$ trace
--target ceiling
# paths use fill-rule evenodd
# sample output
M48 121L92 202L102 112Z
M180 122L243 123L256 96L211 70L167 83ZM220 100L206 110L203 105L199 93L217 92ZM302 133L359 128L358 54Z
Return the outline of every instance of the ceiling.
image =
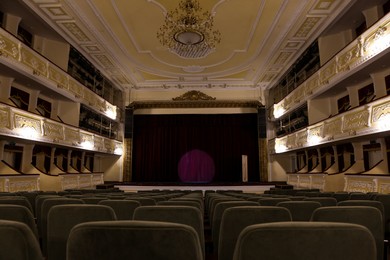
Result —
M164 14L178 6L178 0L18 0L27 5L41 18L92 61L102 72L123 88L146 89L209 88L221 89L232 88L238 89L259 88L267 88L273 85L282 75L297 57L337 18L356 1L348 0L199 0L202 8L211 12L214 16L214 27L221 32L221 43L217 45L215 51L203 58L193 59L185 59L171 52L158 41L156 33L164 21ZM39 34L43 25L31 23L23 21Z

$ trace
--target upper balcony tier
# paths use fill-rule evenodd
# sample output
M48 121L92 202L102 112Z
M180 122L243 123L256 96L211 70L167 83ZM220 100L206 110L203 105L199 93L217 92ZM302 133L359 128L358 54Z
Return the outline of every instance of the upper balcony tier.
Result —
M32 49L24 44L14 36L0 27L0 64L11 70L11 74L18 73L20 77L26 77L30 80L32 80L37 84L67 98L72 101L82 103L114 120L118 120L117 107L111 104L80 83L66 72Z
M360 36L349 44L325 64L320 69L288 95L281 101L273 106L273 119L277 119L289 113L309 100L314 98L338 85L344 80L363 70L390 53L390 13L389 13L372 26Z

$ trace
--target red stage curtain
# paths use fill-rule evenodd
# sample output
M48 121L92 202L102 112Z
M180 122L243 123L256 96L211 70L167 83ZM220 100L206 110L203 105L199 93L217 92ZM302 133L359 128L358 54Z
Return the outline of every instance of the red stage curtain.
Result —
M259 176L257 114L220 114L206 115L134 115L133 147L133 181L138 182L180 182L178 171L178 164L183 155L193 150L200 150L208 154L214 160L215 172L212 182L241 182L241 156L244 154L248 156L248 181L253 182L259 182Z

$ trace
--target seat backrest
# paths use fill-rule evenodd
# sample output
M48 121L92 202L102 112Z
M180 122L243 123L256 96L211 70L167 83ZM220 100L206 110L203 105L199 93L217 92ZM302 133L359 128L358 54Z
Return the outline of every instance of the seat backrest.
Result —
M48 214L47 221L47 258L51 260L62 260L66 259L66 245L70 231L76 224L93 221L116 220L115 212L111 207L103 205L87 204L65 204L61 205L56 205L51 208Z
M169 222L183 224L190 226L196 231L199 237L202 247L202 251L205 255L205 250L204 243L205 245L204 235L204 231L203 216L199 209L195 207L185 206L142 206L135 209L134 216L133 220L152 221L156 221Z
M233 260L240 260L258 259L277 260L284 259L293 260L354 260L376 260L376 250L374 238L368 229L361 225L345 223L321 222L279 222L253 225L249 226L243 230L239 237L236 245Z
M183 197L172 198L168 201L183 201L187 202L188 201L195 202L199 204L199 207L203 213L204 211L204 202L202 197L198 197L192 196L194 197L188 196L181 196Z
M322 206L321 205L320 203L315 201L284 201L286 202L281 202L277 204L277 206L286 208L290 211L291 215L293 221L310 221L312 214L314 210Z
M357 192L355 193L350 193L349 196L349 200L370 200L372 198L372 194Z
M377 208L382 214L383 225L384 231L385 233L385 209L383 203L379 201L373 200L346 200L337 203L337 206L369 206Z
M20 222L24 223L29 227L36 238L39 242L39 237L36 223L33 215L31 211L27 207L19 205L10 205L3 204L1 205L0 206L0 219L3 220L8 220Z
M382 214L382 218L385 213L385 211L383 203L379 201L375 200L344 200L346 201L341 201L337 203L337 206L369 206L377 208Z
M7 259L30 260L43 260L38 240L31 230L26 224L16 221L4 220L0 220L0 259Z
M377 260L383 260L384 240L384 236L382 214L377 208L368 206L335 206L333 207L324 207L316 209L313 213L312 217L312 221L327 222L339 222L357 224L365 226L372 234L375 240L377 249Z
M37 220L40 219L41 219L41 208L42 204L45 199L55 197L59 198L62 197L58 195L44 194L40 194L36 196L35 203L35 216ZM40 232L39 228L40 228L38 224L38 231Z
M214 210L213 217L211 221L211 232L213 244L213 250L214 252L218 252L219 235L221 222L224 211L229 208L239 206L259 206L259 203L252 201L248 201L242 200L244 201L223 201L216 204Z
M81 204L85 203L81 200L72 198L60 197L49 197L42 201L41 208L40 219L37 219L38 230L42 233L40 233L42 247L43 255L46 256L47 254L47 223L48 213L52 207L56 205L71 204Z
M33 213L34 211L32 206L30 202L26 197L22 196L0 196L0 204L9 204L25 206L27 208Z
M97 204L101 201L103 200L107 200L108 198L104 196L104 197L95 196L91 197L92 196L89 196L85 197L81 197L80 199L86 204Z
M196 201L186 200L168 200L166 201L161 201L157 202L157 205L164 206L190 206L198 208L203 214L203 209L200 203Z
M309 198L305 198L304 201L315 201L320 203L322 207L332 206L336 206L337 204L337 199L333 197L307 197Z
M291 221L291 215L288 209L282 207L270 206L239 206L226 209L223 215L220 228L218 252L218 260L232 260L235 245L239 235L244 228L254 224L285 221Z
M350 199L349 198L349 193L347 192L336 192L332 194L332 198L333 196L337 201L338 202L346 200Z
M247 200L231 197L216 197L214 198L210 198L207 214L211 224L213 218L214 210L217 204L221 202L238 201L245 201Z
M261 206L275 206L280 202L287 201L291 201L291 199L287 198L262 198L258 200L258 201Z
M378 201L382 203L384 211L383 210L384 227L385 235L386 239L390 238L390 194L377 194L374 199L376 200L374 201Z
M131 200L135 200L139 202L140 202L141 206L149 206L156 205L156 201L155 200L151 198L141 197L132 196L128 196L127 198L126 196L126 199Z
M19 193L19 194L24 197L29 201L31 206L33 210L33 214L35 217L35 201L37 196L41 194L41 192L39 191L23 191Z
M93 259L95 260L118 259L135 259L139 260L164 259L203 260L200 241L196 232L191 226L181 224L164 222L144 221L101 221L80 224L74 227L70 232L67 250L68 259L77 260Z
M136 208L141 206L141 205L138 201L126 200L116 200L110 199L112 200L103 200L98 203L99 205L103 205L110 206L114 211L118 220L132 220L133 218L134 212Z

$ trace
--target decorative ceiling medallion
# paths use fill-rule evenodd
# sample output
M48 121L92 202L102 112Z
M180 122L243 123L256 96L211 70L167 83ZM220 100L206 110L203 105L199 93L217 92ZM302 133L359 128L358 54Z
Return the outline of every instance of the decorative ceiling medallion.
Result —
M216 98L214 97L212 97L202 92L193 90L191 91L189 91L182 95L175 98L172 98L172 100L177 101L183 101L188 100L192 101L203 100L216 100Z
M203 58L209 54L221 40L221 33L213 28L214 18L208 11L205 11L201 8L198 0L181 0L178 7L166 14L164 24L159 29L157 33L157 37L161 44L167 47L172 52L184 58Z

